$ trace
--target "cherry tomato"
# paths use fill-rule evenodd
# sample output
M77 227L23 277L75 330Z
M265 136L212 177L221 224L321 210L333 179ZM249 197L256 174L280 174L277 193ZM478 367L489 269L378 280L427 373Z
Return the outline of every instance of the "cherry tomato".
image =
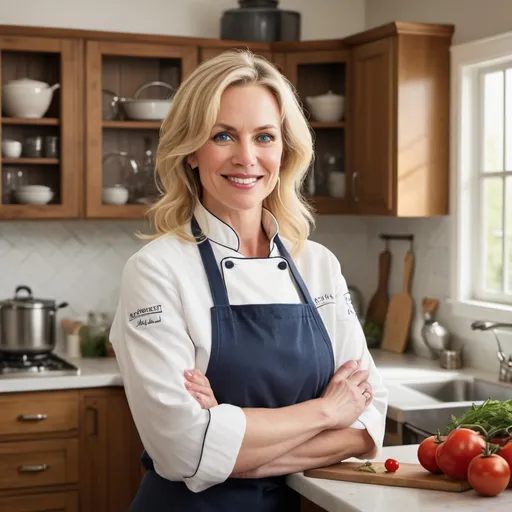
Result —
M486 455L476 457L470 462L467 473L468 481L474 490L483 496L498 496L507 486L510 479L510 468L505 460L496 454Z
M399 462L394 459L387 459L385 462L385 469L389 472L396 472L399 468Z
M447 436L440 436L438 431L438 434L431 436L426 439L422 441L418 448L417 456L420 463L426 470L432 473L442 473L436 461L436 452L439 446L443 443Z
M510 441L504 446L500 447L500 449L497 454L501 457L508 463L511 473L511 477L508 485L512 485L512 441Z
M436 452L436 461L441 471L453 479L466 479L469 465L474 458L482 454L485 444L484 438L474 431L466 428L459 428L452 431L444 442L440 444Z

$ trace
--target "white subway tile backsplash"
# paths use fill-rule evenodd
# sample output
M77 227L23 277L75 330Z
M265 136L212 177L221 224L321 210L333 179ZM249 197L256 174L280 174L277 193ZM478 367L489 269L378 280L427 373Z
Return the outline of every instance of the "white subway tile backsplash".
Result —
M148 231L147 223L131 221L41 221L37 222L5 221L0 223L0 298L12 297L16 286L23 284L30 286L35 296L69 302L69 307L59 312L59 318L67 317L84 319L88 311L95 310L114 312L117 304L120 278L125 261L145 243L134 234ZM452 316L448 305L450 277L450 224L448 218L440 217L424 219L393 219L374 217L350 217L325 216L318 218L312 239L327 246L339 259L347 282L361 289L366 305L377 284L379 252L384 248L384 242L378 238L379 233L414 234L414 249L416 260L412 285L412 292L415 304L410 350L428 357L428 352L421 339L420 330L422 321L421 301L424 296L439 298L441 305L438 317L454 335L457 340L465 345L466 364L498 372L495 342L489 333L476 333L470 330L470 320ZM392 262L389 293L394 294L401 290L403 279L403 259L409 247L408 242L391 242ZM512 352L512 340L504 340L504 349Z

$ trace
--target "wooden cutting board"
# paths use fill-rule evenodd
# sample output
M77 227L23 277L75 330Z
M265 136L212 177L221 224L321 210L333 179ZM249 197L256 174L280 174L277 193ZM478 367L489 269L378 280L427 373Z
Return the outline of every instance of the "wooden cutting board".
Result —
M397 472L393 473L386 472L383 462L371 462L377 473L356 470L363 462L344 462L330 466L308 470L303 473L308 477L351 482L401 487L458 492L469 490L471 487L468 481L451 480L445 475L435 475L428 472L420 464L415 464L401 463Z
M374 294L370 300L367 310L366 319L379 325L384 327L389 301L388 286L391 261L391 254L389 250L386 249L380 253L379 258L378 287Z
M408 338L413 311L413 301L410 292L411 283L414 264L414 256L411 249L406 254L404 261L404 270L403 285L401 293L393 296L390 301L384 326L383 337L381 348L396 353L403 353L407 345Z

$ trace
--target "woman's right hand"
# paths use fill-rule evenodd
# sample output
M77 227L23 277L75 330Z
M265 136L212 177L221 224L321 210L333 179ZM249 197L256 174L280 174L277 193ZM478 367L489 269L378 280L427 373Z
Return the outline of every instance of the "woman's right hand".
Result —
M368 380L368 371L364 370L358 370L358 361L349 361L344 364L335 372L320 399L323 409L327 416L328 428L335 429L346 428L353 424L371 402L373 394L371 386Z

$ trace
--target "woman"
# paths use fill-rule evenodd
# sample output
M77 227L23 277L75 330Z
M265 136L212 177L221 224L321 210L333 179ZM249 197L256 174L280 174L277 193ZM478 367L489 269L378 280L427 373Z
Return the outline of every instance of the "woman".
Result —
M382 443L388 397L368 351L336 258L325 247L307 240L312 217L298 191L312 159L312 140L305 118L289 84L270 63L247 52L227 52L202 64L180 87L162 127L156 166L165 193L151 211L157 232L153 240L129 259L123 272L119 304L111 335L132 414L145 448L143 462L147 471L130 511L149 511L298 512L298 496L287 487L282 475L336 462L351 456L372 458Z

